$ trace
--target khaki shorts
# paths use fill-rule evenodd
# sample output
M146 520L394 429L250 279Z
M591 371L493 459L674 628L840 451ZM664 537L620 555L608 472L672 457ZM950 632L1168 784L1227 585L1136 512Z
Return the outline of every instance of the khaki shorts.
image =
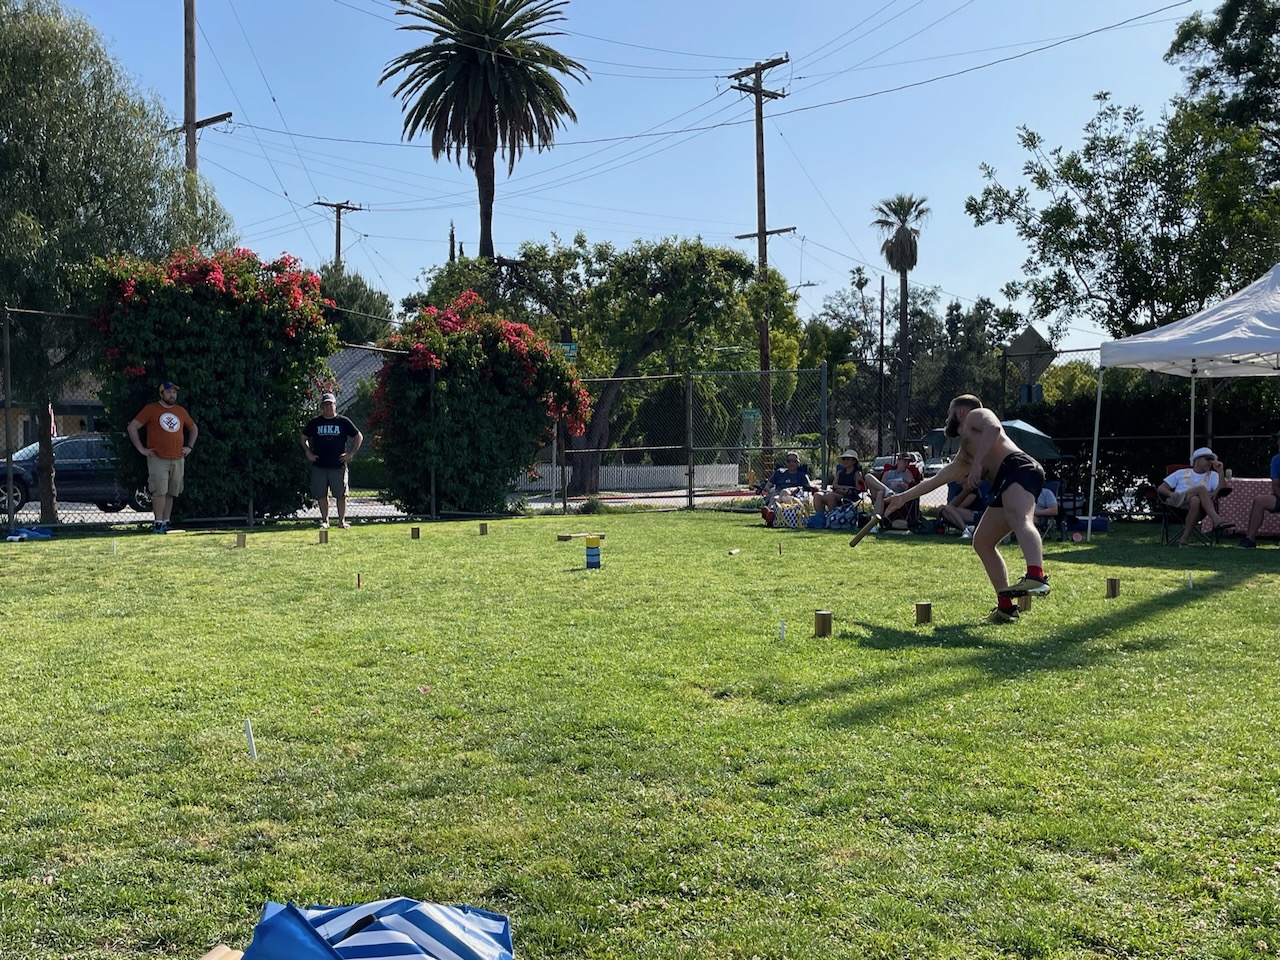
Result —
M1185 490L1173 493L1164 501L1166 505L1176 508L1180 508L1185 506L1196 488L1194 486Z
M152 496L176 496L181 494L184 488L184 474L185 458L170 459L154 456L148 458L148 488Z
M330 490L335 498L345 499L348 491L347 468L345 464L335 468L323 468L312 465L311 480L311 494L314 499L319 500L327 496Z

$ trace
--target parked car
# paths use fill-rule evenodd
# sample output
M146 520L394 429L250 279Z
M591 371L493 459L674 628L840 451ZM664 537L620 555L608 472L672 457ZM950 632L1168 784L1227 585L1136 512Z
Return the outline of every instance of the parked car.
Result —
M109 436L87 433L53 438L53 446L56 494L60 503L92 503L105 512L119 512L128 504L141 511L150 510L150 496L145 487L129 492L124 486L119 476L117 458ZM33 443L15 452L13 456L13 486L6 498L4 464L0 460L0 507L7 515L10 499L15 510L40 497L38 470L39 443Z
M921 469L922 475L926 478L934 476L942 470L945 466L951 462L952 457L934 457L925 461Z
M871 463L870 470L876 477L880 477L888 467L894 465L896 461L896 455L886 455L877 457ZM917 453L913 452L908 452L907 456L917 469L923 472L923 465L921 456Z

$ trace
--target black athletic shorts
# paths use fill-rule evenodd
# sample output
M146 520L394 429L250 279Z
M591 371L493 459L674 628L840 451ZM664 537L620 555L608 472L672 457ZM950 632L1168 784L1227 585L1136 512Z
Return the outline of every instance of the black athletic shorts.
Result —
M1002 507L1002 494L1008 487L1015 484L1026 490L1034 498L1038 497L1044 485L1045 477L1043 468L1034 458L1021 451L1008 455L1002 462L993 481L990 507Z

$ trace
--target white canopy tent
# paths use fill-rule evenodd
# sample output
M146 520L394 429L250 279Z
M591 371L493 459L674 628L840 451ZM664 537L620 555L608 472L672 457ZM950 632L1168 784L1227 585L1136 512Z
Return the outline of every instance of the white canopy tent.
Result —
M1216 304L1188 318L1134 336L1101 344L1089 497L1090 533L1094 508L1104 371L1110 367L1134 367L1186 377L1191 379L1191 429L1188 453L1194 448L1194 411L1196 379L1280 375L1280 265L1276 265L1258 281Z

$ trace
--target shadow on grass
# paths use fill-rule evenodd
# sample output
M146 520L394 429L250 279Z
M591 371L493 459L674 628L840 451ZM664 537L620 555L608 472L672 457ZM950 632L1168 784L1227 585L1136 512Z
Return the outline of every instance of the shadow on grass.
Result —
M954 650L961 652L933 668L916 662L892 666L870 677L863 675L839 679L825 685L778 699L779 706L811 704L823 701L839 701L851 695L874 693L857 706L837 707L829 719L833 727L856 727L871 722L878 723L902 711L919 708L922 701L958 697L993 680L1012 680L1047 671L1083 671L1121 655L1164 649L1183 638L1157 637L1115 642L1114 637L1153 616L1239 588L1249 578L1228 571L1198 582L1194 591L1183 590L1123 606L1113 607L1093 618L1028 641L1017 624L964 624L937 626L899 627L859 620L837 633L837 637L865 650L887 652L918 648ZM1034 600L1034 615L1052 617L1052 599ZM976 671L984 677L944 680L937 674ZM902 692L884 695L885 686L902 685Z

